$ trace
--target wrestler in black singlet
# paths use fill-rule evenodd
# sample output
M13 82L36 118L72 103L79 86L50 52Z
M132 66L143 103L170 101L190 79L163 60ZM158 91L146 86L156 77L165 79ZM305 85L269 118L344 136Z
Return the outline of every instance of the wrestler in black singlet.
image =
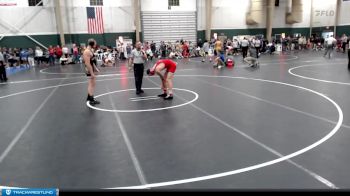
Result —
M90 49L91 54L92 52L92 57L90 59L90 65L92 66L93 72L96 72L96 67L97 61L95 56L94 54ZM88 69L87 68L85 64L86 74L89 78L91 76L91 72L90 74Z

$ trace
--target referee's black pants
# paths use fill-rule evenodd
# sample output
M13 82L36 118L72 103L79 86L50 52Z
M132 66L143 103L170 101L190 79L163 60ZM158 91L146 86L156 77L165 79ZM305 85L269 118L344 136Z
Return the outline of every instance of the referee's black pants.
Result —
M136 91L138 92L142 90L142 85L144 70L144 64L134 64L134 73L135 81Z
M0 80L3 81L7 81L6 71L4 62L2 61L0 61Z
M350 47L348 50L348 68L350 71Z

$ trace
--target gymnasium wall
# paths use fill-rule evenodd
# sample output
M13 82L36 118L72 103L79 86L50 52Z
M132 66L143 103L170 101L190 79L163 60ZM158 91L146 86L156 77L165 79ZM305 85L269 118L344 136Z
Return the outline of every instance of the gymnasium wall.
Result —
M125 36L135 40L135 33L133 1L129 0L104 0L103 12L105 25L105 34L99 35L87 35L86 8L89 5L89 0L61 0L64 28L67 43L84 43L88 38L93 37L101 44L113 46L118 36ZM27 34L48 46L49 45L57 45L59 41L54 9L53 0L44 0L44 6L36 7L28 7L28 0L11 0L17 2L17 6L0 6L0 36L7 35L0 42L0 46L13 47L32 47L36 45L30 39L25 36ZM230 37L239 34L266 34L266 5L262 4L260 23L255 25L246 25L246 14L250 11L251 0L213 0L212 14L212 33L224 34ZM286 24L286 13L290 8L290 0L280 0L279 6L275 7L273 29L273 34L285 33L287 34L300 33L304 35L309 35L310 17L313 13L314 18L313 25L315 29L324 29L327 25L334 29L335 15L331 15L335 8L336 0L314 0L314 12L311 13L311 0L302 0L303 6L303 19L300 23L290 24ZM205 39L205 21L206 17L205 8L205 0L180 0L180 6L174 6L168 10L168 1L164 0L141 0L141 11L193 11L197 11L197 37ZM350 1L341 1L340 20L337 29L337 35L345 33L350 34ZM15 29L10 26L16 26L19 29ZM321 15L317 11L323 12Z

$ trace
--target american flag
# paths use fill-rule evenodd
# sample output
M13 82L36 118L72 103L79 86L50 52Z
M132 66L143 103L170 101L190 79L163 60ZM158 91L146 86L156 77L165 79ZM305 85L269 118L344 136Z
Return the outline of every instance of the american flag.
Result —
M102 7L87 7L87 13L88 29L88 33L91 34L102 34L104 33L104 29L103 16Z

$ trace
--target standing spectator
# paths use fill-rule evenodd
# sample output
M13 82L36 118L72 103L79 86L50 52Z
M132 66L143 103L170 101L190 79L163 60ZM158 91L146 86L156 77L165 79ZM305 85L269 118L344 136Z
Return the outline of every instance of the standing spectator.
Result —
M50 66L54 66L55 62L55 56L54 58L55 53L55 49L50 45L48 49L49 55L49 64Z
M215 56L220 55L220 50L221 52L223 48L221 47L223 47L223 43L218 39L219 40L216 40L215 45L214 49L215 47L214 54Z
M298 42L299 50L302 50L303 48L303 37L299 37Z
M233 51L233 55L238 55L239 41L238 43L237 39L234 39L232 43Z
M326 55L328 54L330 60L331 56L331 54L335 45L337 41L333 36L332 34L330 37L325 40L326 42L326 53L325 51L324 57L328 56Z
M4 56L1 49L0 50L0 82L7 82L6 70L4 61L4 59L5 61Z
M147 57L144 51L141 50L141 42L137 42L135 48L131 53L131 60L134 65L134 74L135 78L136 94L138 95L145 92L142 89L142 83L144 71L144 64Z
M184 58L189 58L189 46L187 42L184 42L183 46L182 47L182 51L183 49L182 54Z
M341 39L342 43L343 53L347 52L346 51L346 46L348 42L348 36L347 38L346 34L343 34L342 38Z
M43 52L41 48L40 47L36 47L35 54L35 59L37 62L38 67L39 66L39 64L40 66L43 61Z
M243 59L247 57L248 48L249 44L249 42L246 38L245 36L244 39L243 39L241 44L243 56Z
M258 38L254 40L254 46L256 50L256 58L259 58L259 55L262 43L260 39L259 40Z
M206 39L203 45L203 50L205 53L205 55L203 57L202 62L205 62L206 60L207 55L208 57L209 51L209 46L210 48L209 43Z
M79 61L79 57L80 59L79 55L79 51L78 46L75 45L77 44L74 44L72 49L73 51L73 60L74 64L77 64Z
M7 64L8 62L7 58L8 52L8 50L5 46L3 49L2 47L2 52L4 59L4 64ZM0 49L1 51L1 47Z
M62 52L65 58L68 58L69 50L67 46L63 45L62 50Z
M198 47L202 48L203 47L203 43L201 39L199 39L197 45Z
M162 58L166 58L166 46L164 41L161 41L160 47L161 55Z
M58 45L57 44L55 52L57 60L58 59L59 60L62 56L63 55L62 48Z
M33 66L35 66L34 57L34 52L32 48L29 48L28 51L28 62L29 66L35 67Z
M304 36L303 35L303 40L302 45L303 49L307 49L307 38Z
M130 43L128 43L126 47L127 57L129 70L133 69L132 68L131 57L132 57L131 52L132 52L132 48Z
M151 50L153 54L156 54L156 44L152 41L150 45Z
M124 43L121 43L120 50L120 58L121 60L125 60L126 59L125 55L126 51L126 46L125 48Z

